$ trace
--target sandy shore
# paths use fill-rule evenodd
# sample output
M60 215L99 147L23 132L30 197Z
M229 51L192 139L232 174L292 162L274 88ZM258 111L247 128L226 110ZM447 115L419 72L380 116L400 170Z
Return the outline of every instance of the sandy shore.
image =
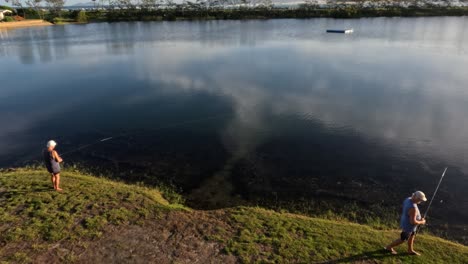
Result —
M37 19L39 20L28 20L13 22L0 22L0 29L7 29L16 28L29 27L44 26L48 26L53 25L52 23L41 20Z

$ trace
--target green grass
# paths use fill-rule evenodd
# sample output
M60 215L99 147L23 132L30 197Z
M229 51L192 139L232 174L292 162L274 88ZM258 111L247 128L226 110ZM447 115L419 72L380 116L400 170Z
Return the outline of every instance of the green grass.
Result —
M380 263L468 263L468 247L428 235L418 234L414 248L423 254L417 257L405 254L406 250L406 244L395 249L401 253L395 256L382 252L382 247L395 239L399 236L399 230L377 230L368 226L356 224L345 221L338 221L314 218L262 209L258 208L241 207L231 210L231 225L235 227L236 233L232 238L226 240L226 252L239 256L244 263L282 263L286 262L317 263L331 261L335 263L361 262Z
M68 243L70 251L60 259L64 262L72 262L78 259L73 250L75 244L83 247L106 236L106 230L115 226L123 226L137 225L143 228L153 221L168 221L163 216L173 209L183 214L190 214L191 210L181 205L168 202L159 190L138 185L131 185L102 178L95 177L78 172L63 172L62 177L63 193L55 192L51 187L50 179L46 171L38 169L19 169L12 171L0 171L0 262L27 263L35 261L35 256L48 252L60 243ZM330 261L334 263L468 263L468 247L426 234L418 235L415 246L423 255L419 257L405 255L405 245L396 249L402 254L392 256L381 251L382 246L398 237L399 231L378 226L378 229L365 225L355 224L345 220L314 218L288 213L249 207L236 207L229 209L221 209L221 214L217 213L200 211L200 216L217 215L223 224L218 226L206 226L204 230L206 240L220 244L225 253L237 256L240 261L246 263L320 263ZM166 187L165 192L176 201L181 201L171 189Z
M158 190L148 188L140 186L134 186L105 179L88 176L72 172L63 173L61 177L63 182L64 192L60 193L54 191L47 172L42 170L33 170L22 169L10 172L0 172L0 244L8 244L13 248L15 244L32 243L37 247L64 240L71 241L88 240L100 237L107 225L127 225L143 223L145 219L158 217L167 210L183 208L183 206L167 202ZM17 252L13 256L15 260L20 256ZM0 256L5 253L0 247Z
M9 16L5 16L3 20L5 22L14 22L15 20L13 17Z
M57 18L53 18L52 22L57 25L64 25L74 23L78 22L75 19L71 18L63 18L55 17Z

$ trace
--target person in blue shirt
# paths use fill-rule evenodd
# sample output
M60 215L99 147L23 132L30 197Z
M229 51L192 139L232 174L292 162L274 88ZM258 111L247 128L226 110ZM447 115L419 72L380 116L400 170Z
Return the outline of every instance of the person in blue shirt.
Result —
M408 241L408 253L412 255L420 255L420 253L416 252L413 247L414 243L415 235L418 225L422 225L426 224L426 219L422 218L418 207L419 203L427 201L425 194L421 191L417 191L412 194L412 196L405 199L403 203L403 209L400 224L402 231L400 235L400 238L395 240L384 248L392 254L398 254L393 248L407 241Z

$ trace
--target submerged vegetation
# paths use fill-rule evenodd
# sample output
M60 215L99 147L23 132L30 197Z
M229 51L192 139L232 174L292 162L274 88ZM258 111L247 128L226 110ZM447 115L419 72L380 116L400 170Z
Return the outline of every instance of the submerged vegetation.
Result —
M404 254L404 247L398 248L400 255L394 256L381 250L382 246L398 236L398 231L382 226L378 229L348 222L339 218L321 219L263 209L256 207L237 207L212 211L196 211L179 204L168 202L165 197L178 198L169 188L160 190L139 185L130 185L76 172L66 172L62 174L63 193L53 191L47 171L35 169L16 169L0 171L0 260L15 263L40 262L45 259L49 261L91 261L103 258L102 252L120 262L129 253L132 260L187 261L194 251L199 260L226 258L227 263L239 261L246 263L303 262L311 263L329 261L336 263L359 261L377 263L397 263L401 262L424 263L468 263L468 247L425 234L418 235L416 247L423 255L418 258ZM177 247L177 255L163 252L173 252ZM156 254L150 250L161 252ZM146 250L142 253L139 248Z

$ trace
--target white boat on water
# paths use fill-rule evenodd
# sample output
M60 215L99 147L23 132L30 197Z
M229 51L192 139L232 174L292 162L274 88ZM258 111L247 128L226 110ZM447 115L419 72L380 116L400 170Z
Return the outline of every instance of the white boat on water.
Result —
M330 33L339 33L350 34L354 32L354 30L352 29L329 29L325 32Z

